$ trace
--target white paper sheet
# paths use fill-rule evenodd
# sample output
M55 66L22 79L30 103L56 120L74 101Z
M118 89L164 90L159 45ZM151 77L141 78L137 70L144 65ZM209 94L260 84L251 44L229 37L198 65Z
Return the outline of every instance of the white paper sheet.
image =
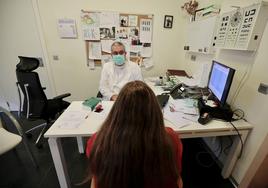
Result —
M163 110L164 119L168 120L170 122L174 125L179 127L180 128L184 127L190 124L191 122L190 120L183 118L184 116L184 114L180 112L171 112L168 105L166 105Z
M152 67L153 67L153 62L152 58L144 58L143 60L143 64L146 69L148 69Z
M152 47L142 47L141 54L142 57L151 57L152 55Z
M191 102L194 100L192 99L179 99L173 100L175 99L170 99L170 100L167 105L170 108L174 109L175 112L179 112L188 115L186 114L191 115L196 115L197 117L198 113L198 112L196 108L193 104L195 103Z
M183 77L179 77L178 80L183 83L187 85L188 86L197 86L199 82L199 81L200 80L191 78Z
M100 13L97 12L93 13L86 12L82 11L81 14L81 26L83 35L83 39L86 40L100 40L100 32L99 28L100 24Z
M58 126L59 128L68 129L73 129L77 128L81 125L84 120L85 122L87 115L88 117L89 112L77 111L68 111L68 113L64 113L62 117L60 117L61 119L60 124Z
M129 27L135 26L133 27L137 26L138 20L138 16L134 15L129 15L129 21L128 26L131 26Z
M88 65L87 66L92 70L96 69L95 68L95 63L93 59L88 59Z
M143 47L141 46L143 45L131 45L130 48L130 52L142 53L141 52Z
M58 32L60 37L63 38L77 38L77 33L75 21L74 19L58 19Z
M106 11L108 12L101 12L100 17L100 27L107 28L115 27L119 27L119 13L117 12L112 12Z
M111 45L112 45L114 41L112 40L101 40L101 45L102 51L107 53L111 53Z
M193 77L196 81L197 85L200 87L205 87L207 86L210 70L210 68L211 64L207 63L202 63L204 62L200 63L198 69L193 73Z
M100 61L101 57L101 43L99 42L89 42L89 57L87 58L92 59L99 59Z
M152 41L152 20L150 19L141 19L140 22L140 42L143 43L151 43Z

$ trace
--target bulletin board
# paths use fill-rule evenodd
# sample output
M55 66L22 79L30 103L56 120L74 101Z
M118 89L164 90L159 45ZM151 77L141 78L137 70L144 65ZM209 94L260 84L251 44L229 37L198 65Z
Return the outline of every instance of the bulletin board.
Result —
M85 46L87 59L87 65L92 69L105 63L111 61L111 44L116 41L120 41L125 45L127 54L127 59L147 68L153 66L152 54L153 22L153 15L149 14L132 14L115 12L107 11L89 11L81 10L81 23L83 38L85 42Z

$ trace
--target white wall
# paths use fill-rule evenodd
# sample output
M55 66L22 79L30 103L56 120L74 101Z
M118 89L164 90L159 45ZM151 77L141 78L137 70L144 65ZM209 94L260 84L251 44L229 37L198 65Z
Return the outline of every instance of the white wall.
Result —
M44 30L46 44L53 74L55 78L56 92L59 94L67 91L72 93L71 100L82 100L90 96L95 96L98 90L101 67L98 67L94 70L90 70L86 65L86 59L85 44L82 38L80 20L80 15L81 9L88 10L106 10L142 14L154 14L153 43L153 49L154 67L148 71L143 71L144 76L164 74L167 68L179 68L184 56L182 51L184 42L184 27L186 19L181 14L180 8L181 4L179 1L173 0L161 1L163 0L149 0L145 1L139 0L130 0L126 1L120 0L113 0L109 1L101 0L78 0L74 2L61 0L39 0L38 5L41 19ZM76 20L78 33L78 39L60 39L58 36L56 23L58 18L72 18ZM164 15L174 15L174 27L171 29L164 29L163 27ZM59 61L53 61L52 56L57 54L59 57Z
M38 34L33 10L32 5L30 0L0 0L0 23L1 27L0 38L0 58L1 56L0 65L0 105L7 107L4 103L9 102L11 110L18 110L18 95L16 85L16 73L15 75L16 64L19 62L18 55L25 56L43 57L43 54L40 41ZM37 72L40 74L40 79L43 86L47 88L46 92L49 97L51 96L51 86L48 79L46 65L45 63L45 67L39 68Z

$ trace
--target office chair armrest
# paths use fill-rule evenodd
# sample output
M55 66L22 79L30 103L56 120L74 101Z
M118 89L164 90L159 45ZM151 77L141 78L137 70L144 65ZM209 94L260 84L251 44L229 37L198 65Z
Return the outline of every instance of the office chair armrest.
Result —
M70 93L67 93L60 95L53 98L54 99L61 99L65 98L69 96L71 96L71 94Z
M21 127L19 123L16 119L9 111L4 108L0 106L0 112L2 112L7 115L7 116L11 121L15 127L19 134L19 135L23 137L24 135L23 129ZM1 121L1 117L0 120ZM1 125L1 122L0 123Z

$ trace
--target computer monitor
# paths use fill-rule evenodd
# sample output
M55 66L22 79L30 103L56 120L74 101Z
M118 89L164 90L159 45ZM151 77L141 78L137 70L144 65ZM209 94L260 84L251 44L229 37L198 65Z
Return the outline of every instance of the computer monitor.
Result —
M208 87L213 94L219 102L221 106L225 105L228 95L232 82L235 71L235 70L229 67L219 63L213 60L213 63L211 69L208 85Z

